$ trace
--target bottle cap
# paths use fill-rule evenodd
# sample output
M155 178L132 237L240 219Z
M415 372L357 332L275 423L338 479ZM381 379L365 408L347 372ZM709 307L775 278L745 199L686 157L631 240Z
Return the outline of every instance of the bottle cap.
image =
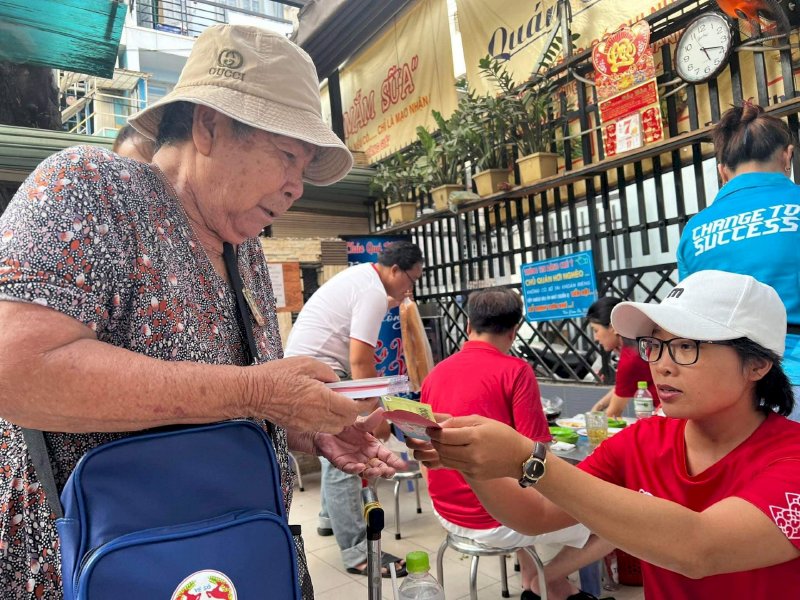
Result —
M645 381L638 381L637 386L638 389L647 389L648 387L648 383Z
M406 568L409 573L420 573L428 571L430 567L428 554L424 551L413 551L406 554Z

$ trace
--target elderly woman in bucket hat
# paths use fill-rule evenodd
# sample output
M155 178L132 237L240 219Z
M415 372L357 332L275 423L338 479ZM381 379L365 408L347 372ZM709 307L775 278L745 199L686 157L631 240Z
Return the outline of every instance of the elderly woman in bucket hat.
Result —
M780 365L786 327L786 311L776 291L748 276L718 271L702 271L685 278L659 305L623 301L612 313L612 325L622 336L637 339L640 356L650 363L666 417L652 417L633 424L602 443L577 469L505 425L478 417L458 417L442 422L442 430L429 430L434 446L416 449L415 456L434 467L439 464L462 471L493 516L519 532L535 534L580 522L621 549L642 559L646 598L780 598L795 595L800 586L800 424L787 419L794 401L790 385ZM488 479L500 476L519 478L518 495L498 497Z
M173 424L207 423L241 416L275 424L273 438L282 470L282 486L288 510L292 485L287 446L324 455L342 468L370 476L391 475L402 463L367 433L375 423L353 423L362 407L323 385L337 378L328 367L310 358L283 359L273 295L258 233L286 212L303 193L303 181L325 186L344 177L353 164L349 151L322 121L316 71L309 57L281 35L250 26L216 26L199 36L174 91L132 119L135 128L156 141L157 153L148 165L92 147L72 147L45 160L20 188L0 221L0 385L6 390L0 402L2 449L0 488L0 587L3 598L60 598L58 540L51 513L18 427L44 430L58 487L62 486L80 457L89 449L133 431ZM241 278L255 344L248 352L230 280ZM313 595L306 580L305 596Z

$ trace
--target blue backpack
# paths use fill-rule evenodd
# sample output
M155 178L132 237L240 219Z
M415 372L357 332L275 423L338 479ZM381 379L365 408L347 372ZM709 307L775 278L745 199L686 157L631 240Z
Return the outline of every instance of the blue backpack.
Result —
M64 515L57 520L62 559L64 600L136 599L191 600L210 597L225 600L260 598L300 599L295 546L285 512L277 463L270 438L258 425L248 421L231 421L222 423L135 435L99 446L82 457L61 494Z

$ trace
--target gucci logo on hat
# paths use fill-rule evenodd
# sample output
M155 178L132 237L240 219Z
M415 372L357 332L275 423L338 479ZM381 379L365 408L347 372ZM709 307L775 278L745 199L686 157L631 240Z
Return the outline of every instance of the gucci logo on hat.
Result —
M231 49L223 49L219 54L217 61L219 66L229 69L237 69L241 67L243 63L243 58L242 54L235 50Z

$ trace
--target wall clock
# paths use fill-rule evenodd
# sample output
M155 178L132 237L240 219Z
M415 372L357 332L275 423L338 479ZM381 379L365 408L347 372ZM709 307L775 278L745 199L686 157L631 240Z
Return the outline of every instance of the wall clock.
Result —
M732 33L729 20L722 13L711 11L700 15L688 24L678 42L675 53L675 68L678 75L685 81L692 84L702 83L714 77L724 69L733 47Z

